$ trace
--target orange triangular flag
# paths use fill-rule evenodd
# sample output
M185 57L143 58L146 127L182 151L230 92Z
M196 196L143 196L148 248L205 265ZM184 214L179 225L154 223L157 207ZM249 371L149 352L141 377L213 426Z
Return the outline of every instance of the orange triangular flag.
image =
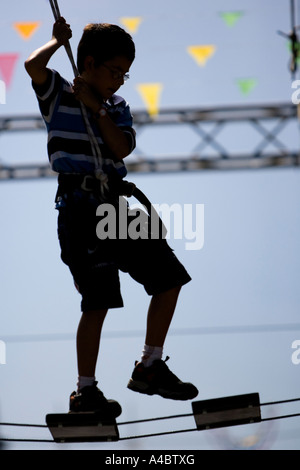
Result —
M205 66L208 59L215 53L216 47L213 45L197 45L193 46L188 46L187 50L189 54L193 57L197 64L201 66Z
M35 21L37 22L14 22L13 25L16 30L19 34L24 40L28 40L33 35L40 25L40 21Z
M159 112L159 104L161 92L163 87L161 83L146 83L137 85L137 88L142 97L145 104L148 112L151 117L156 116Z
M17 53L9 53L7 54L0 54L0 73L7 87L9 87L12 79L13 74L17 59L19 58L19 54Z

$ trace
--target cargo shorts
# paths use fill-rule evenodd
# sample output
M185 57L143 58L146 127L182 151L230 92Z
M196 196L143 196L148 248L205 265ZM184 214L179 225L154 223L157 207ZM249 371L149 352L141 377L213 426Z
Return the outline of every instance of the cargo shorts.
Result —
M81 308L83 312L91 310L124 307L120 284L119 271L129 274L135 281L144 286L145 291L151 296L188 283L192 279L167 242L165 238L153 239L151 237L134 239L129 237L120 240L121 237L101 239L97 236L96 228L99 221L96 212L101 202L91 194L78 189L61 196L56 208L58 209L58 235L61 251L61 259L70 269L76 286L82 297ZM118 214L119 204L115 198L111 201ZM129 209L127 205L128 215L128 221L130 221Z

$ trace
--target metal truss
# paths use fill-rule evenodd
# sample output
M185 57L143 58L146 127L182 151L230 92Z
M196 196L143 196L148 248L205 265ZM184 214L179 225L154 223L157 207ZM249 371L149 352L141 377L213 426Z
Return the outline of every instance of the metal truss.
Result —
M289 102L279 104L179 109L163 109L155 118L151 118L146 111L139 111L133 112L135 126L138 136L149 128L153 133L160 126L173 126L176 133L178 126L187 125L197 136L199 141L195 147L185 155L181 156L167 155L163 157L155 155L151 156L146 154L138 147L132 156L126 158L126 165L129 171L142 173L192 171L210 169L224 170L290 166L299 166L300 162L299 151L299 145L291 142L298 141L298 134L297 107ZM42 178L55 176L46 161L42 164L32 164L12 165L0 164L0 180ZM0 141L2 133L45 131L45 125L40 115L24 115L22 116L0 116ZM242 154L238 153L231 148L231 143L242 137L239 134L241 125L252 129L252 138L242 139L246 150ZM232 133L232 138L225 144L222 140L222 132L224 131ZM288 139L283 135L288 125L293 127L289 130L295 138ZM257 138L253 140L253 129ZM272 146L272 152L268 151L268 146Z

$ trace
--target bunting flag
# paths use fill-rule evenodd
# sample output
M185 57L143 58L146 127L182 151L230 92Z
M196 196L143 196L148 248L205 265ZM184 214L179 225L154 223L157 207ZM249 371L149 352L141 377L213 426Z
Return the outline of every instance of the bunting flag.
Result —
M240 11L236 11L234 12L221 12L220 15L223 20L228 27L233 27L241 17L244 13Z
M249 95L251 91L255 88L257 84L257 80L252 78L247 78L249 79L238 79L237 82L239 88L242 94L246 96L247 95Z
M203 66L205 66L208 59L212 57L215 52L216 48L214 45L195 45L193 46L188 46L187 49L188 53L191 55L198 65Z
M37 21L35 22L15 22L14 21L13 26L20 36L25 40L27 40L31 38L31 37L36 31L39 27L41 22Z
M143 19L142 17L124 17L120 18L120 21L125 27L128 31L129 33L133 34L137 33L138 30L141 23Z
M4 54L0 54L0 74L5 83L7 88L10 86L12 79L16 63L19 57L19 53L2 53Z
M159 112L159 108L160 98L163 87L162 83L147 83L143 84L140 84L136 86L146 106L148 112L151 117L155 117Z

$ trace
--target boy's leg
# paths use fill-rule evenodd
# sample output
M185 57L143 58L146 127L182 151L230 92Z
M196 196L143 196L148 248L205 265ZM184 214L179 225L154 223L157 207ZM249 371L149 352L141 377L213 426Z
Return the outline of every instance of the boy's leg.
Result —
M104 320L107 313L107 309L100 309L98 310L94 310L83 312L77 331L77 353L78 373L79 377L94 377L99 350L101 333Z
M107 313L107 309L101 309L97 310L83 311L77 332L77 350L78 372L79 376L78 383L78 391L71 394L70 399L70 411L75 412L98 411L102 413L104 418L115 418L121 414L122 410L118 402L114 400L107 400L102 393L97 387L97 383L95 380L95 373L100 344L100 340L103 323Z
M174 374L170 371L165 362L161 360L164 342L174 313L178 297L181 287L179 286L160 293L153 296L151 300L148 312L146 338L141 363L137 361L131 378L128 383L128 388L141 393L151 395L157 394L163 397L178 400L186 400L195 398L199 392L193 384L187 382L183 382Z
M149 307L147 319L147 326L145 344L149 346L159 347L163 347L169 327L171 323L175 309L181 286L178 286L167 291L154 295L151 300Z

